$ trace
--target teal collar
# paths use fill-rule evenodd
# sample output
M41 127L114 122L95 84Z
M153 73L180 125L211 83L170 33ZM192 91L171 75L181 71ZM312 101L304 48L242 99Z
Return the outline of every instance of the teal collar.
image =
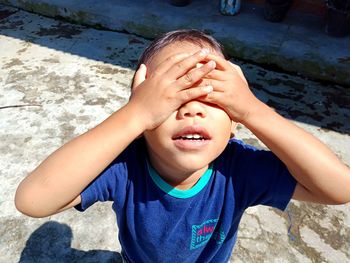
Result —
M163 191L171 196L184 199L184 198L188 198L192 197L201 191L206 185L210 179L212 174L212 164L209 165L209 167L201 177L197 183L191 188L186 190L181 190L174 187L170 185L161 178L157 171L153 168L151 164L147 161L147 165L149 173L154 183Z

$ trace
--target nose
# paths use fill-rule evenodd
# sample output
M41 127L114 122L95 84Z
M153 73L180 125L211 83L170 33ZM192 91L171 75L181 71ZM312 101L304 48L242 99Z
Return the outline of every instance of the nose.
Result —
M201 102L197 101L191 101L184 104L179 108L178 113L178 118L183 119L189 117L199 117L204 118L206 117L206 113L204 105Z

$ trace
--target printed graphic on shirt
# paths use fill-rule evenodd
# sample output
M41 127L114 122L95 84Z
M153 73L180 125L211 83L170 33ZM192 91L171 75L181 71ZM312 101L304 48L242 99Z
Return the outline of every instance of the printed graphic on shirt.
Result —
M216 229L216 225L218 221L218 219L211 219L206 221L199 225L192 225L192 235L190 249L192 250L200 247L206 244L211 238L215 240L218 245L222 244L225 238L225 234L224 231L220 228Z

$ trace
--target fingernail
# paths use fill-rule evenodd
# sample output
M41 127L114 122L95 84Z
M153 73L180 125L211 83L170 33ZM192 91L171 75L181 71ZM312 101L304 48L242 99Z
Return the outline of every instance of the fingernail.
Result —
M203 50L202 48L200 54L204 56L205 55L209 54L209 50L207 48L203 48Z
M216 66L216 65L215 61L209 61L208 64L210 68L215 68Z

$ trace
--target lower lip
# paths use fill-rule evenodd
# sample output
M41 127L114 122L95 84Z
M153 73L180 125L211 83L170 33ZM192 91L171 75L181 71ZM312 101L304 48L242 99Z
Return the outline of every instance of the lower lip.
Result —
M184 140L178 139L180 140L174 140L174 143L176 147L182 150L188 151L195 150L200 150L205 147L209 144L210 140Z

